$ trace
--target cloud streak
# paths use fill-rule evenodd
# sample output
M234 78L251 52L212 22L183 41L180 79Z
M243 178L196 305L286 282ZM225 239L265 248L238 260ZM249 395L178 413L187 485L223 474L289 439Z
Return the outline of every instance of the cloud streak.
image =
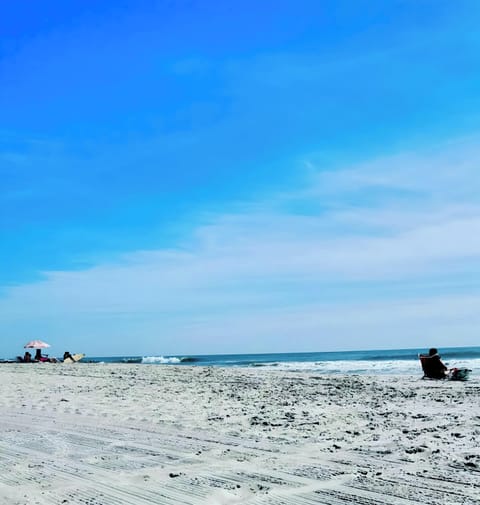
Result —
M387 332L409 345L414 345L419 331L428 338L434 330L443 344L473 344L479 322L480 295L461 291L465 279L479 279L480 243L480 184L478 166L480 151L468 140L422 154L392 156L340 170L318 171L313 161L299 186L284 190L257 201L239 203L228 213L203 215L201 224L175 248L133 252L110 264L104 263L85 270L44 272L42 281L8 288L0 302L0 321L13 334L22 334L24 321L38 321L58 340L68 326L73 337L85 339L85 345L94 347L101 332L122 336L121 351L127 352L129 336L137 335L136 345L154 353L166 345L169 352L205 352L223 352L294 350L289 343L294 335L300 349L334 348L332 341L344 348L381 346ZM454 293L434 292L420 298L415 287L422 283L435 285L446 279L457 288ZM383 300L382 295L391 283L402 284L402 295L393 293ZM329 299L331 291L336 289L337 297ZM390 345L403 346L399 340Z

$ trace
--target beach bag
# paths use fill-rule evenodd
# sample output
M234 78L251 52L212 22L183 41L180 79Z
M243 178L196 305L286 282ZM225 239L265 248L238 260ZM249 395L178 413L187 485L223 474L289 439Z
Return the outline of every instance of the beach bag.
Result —
M451 380L464 381L468 380L471 372L471 370L465 368L461 369L457 368L454 368L450 370L448 378Z

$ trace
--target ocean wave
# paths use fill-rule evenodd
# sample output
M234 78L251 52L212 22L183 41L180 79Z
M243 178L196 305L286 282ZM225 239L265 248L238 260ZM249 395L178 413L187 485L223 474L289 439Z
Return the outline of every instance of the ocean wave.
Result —
M267 362L251 362L253 363L249 363L248 366L253 367L275 367L279 365L279 363L275 362L271 363Z
M120 361L123 363L132 364L142 363L142 358L138 358L134 357L136 358L124 358Z
M322 374L326 375L337 374L386 375L404 375L417 376L422 373L416 350L386 350L383 355L388 359L380 359L382 351L354 351L330 353L301 353L267 354L222 355L176 356L161 355L104 357L90 358L89 362L94 362L159 365L241 367L261 368L263 370L280 370ZM480 358L478 348L447 348L441 350L443 360L449 368L467 368L472 370L472 376L480 376Z
M158 356L146 356L141 359L140 363L144 364L145 365L172 365L176 364L181 363L183 358L170 357Z
M180 359L181 363L191 363L201 361L197 358L191 357L183 357L181 358Z
M413 375L422 374L421 366L418 360L399 360L383 361L361 360L344 360L344 361L286 362L254 363L249 366L261 366L267 368L271 367L279 370L305 372L313 372L327 374L338 374L389 375ZM446 361L446 365L450 368L468 368L472 370L474 374L480 374L480 359L452 360Z

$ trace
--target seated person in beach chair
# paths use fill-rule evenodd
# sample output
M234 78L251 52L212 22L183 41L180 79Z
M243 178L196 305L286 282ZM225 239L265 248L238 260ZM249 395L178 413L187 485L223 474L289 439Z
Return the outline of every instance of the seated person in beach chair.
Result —
M55 363L57 362L56 358L49 358L48 355L45 356L41 354L41 350L37 348L34 360L36 362L46 362Z
M47 357L42 355L41 353L41 349L37 349L35 354L34 361L37 362L42 362L47 360L48 359Z
M442 362L440 357L436 348L430 348L428 355L424 355L420 354L419 357L422 367L424 374L423 378L438 379L443 379L447 378L447 374L448 370L447 366Z
M446 379L460 381L467 381L472 370L464 368L463 369L457 368L453 368L449 370L447 366L442 362L437 350L438 349L433 348L429 350L429 355L419 355L419 356L424 374L423 378L438 379Z

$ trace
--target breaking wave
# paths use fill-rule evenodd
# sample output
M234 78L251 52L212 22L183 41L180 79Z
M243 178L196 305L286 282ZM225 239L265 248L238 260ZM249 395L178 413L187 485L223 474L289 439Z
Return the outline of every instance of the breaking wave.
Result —
M403 360L379 361L361 360L355 361L351 360L339 361L299 362L292 361L288 362L254 363L250 363L249 366L254 367L270 367L279 370L302 372L313 372L325 374L336 374L395 375L416 374L421 373L421 368L418 360L407 361ZM476 374L480 373L480 359L464 359L462 360L445 360L448 367L469 368Z
M179 357L149 356L151 357L143 357L139 363L146 364L178 364L183 363L192 362L196 361L195 358L187 357L177 358Z

